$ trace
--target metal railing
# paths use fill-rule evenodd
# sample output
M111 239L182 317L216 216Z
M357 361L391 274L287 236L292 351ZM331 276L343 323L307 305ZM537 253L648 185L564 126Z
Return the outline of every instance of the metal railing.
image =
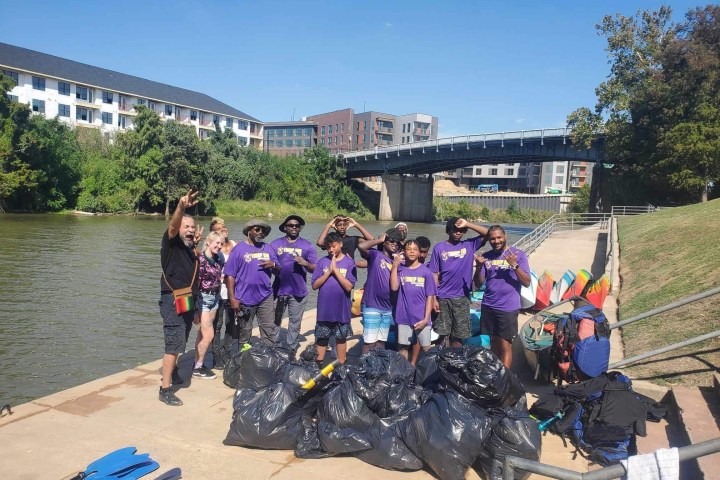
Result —
M513 246L522 250L527 254L531 253L536 249L553 233L557 231L562 231L595 228L602 230L607 230L611 214L605 213L564 213L554 215L540 225L535 229L518 240Z
M659 210L659 208L649 204L645 206L611 206L611 214L614 216L639 215L640 214L651 213Z
M503 480L513 480L517 470L543 475L547 477L562 480L609 480L624 477L628 471L620 464L613 465L589 472L583 473L518 457L508 456L504 462L502 476ZM678 448L679 462L685 461L720 452L720 437L710 440Z

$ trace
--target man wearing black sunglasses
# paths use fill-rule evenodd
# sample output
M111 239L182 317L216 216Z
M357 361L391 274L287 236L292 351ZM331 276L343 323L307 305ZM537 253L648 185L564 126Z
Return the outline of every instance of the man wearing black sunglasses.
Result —
M433 321L433 328L440 336L443 343L448 339L451 346L462 346L462 340L471 336L469 312L470 303L469 296L471 292L474 260L474 253L486 243L487 228L482 226L471 223L461 218L452 217L447 220L446 229L448 240L436 244L433 249L429 265L430 269L434 274L438 289L437 299L433 305L434 311L439 312L437 319ZM478 232L478 236L468 239L462 240L463 236L469 229Z
M275 323L279 328L286 305L288 312L288 324L286 340L287 345L294 349L298 347L301 323L307 301L308 292L307 285L307 272L313 272L318 261L317 253L313 245L299 235L306 222L298 215L289 215L278 228L286 235L271 242L270 247L275 252L280 270L275 275L273 286L273 291L275 298Z

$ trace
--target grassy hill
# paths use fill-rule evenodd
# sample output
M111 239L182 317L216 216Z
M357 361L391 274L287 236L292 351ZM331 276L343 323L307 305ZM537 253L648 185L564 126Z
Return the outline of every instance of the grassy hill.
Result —
M621 320L690 295L696 294L720 285L720 199L705 203L669 209L646 215L620 218L618 224L620 248L620 264L621 288L619 298ZM623 331L626 356L642 353L720 328L720 294L629 325ZM646 360L631 367L632 377L670 384L712 385L712 372L720 372L720 339L716 338Z

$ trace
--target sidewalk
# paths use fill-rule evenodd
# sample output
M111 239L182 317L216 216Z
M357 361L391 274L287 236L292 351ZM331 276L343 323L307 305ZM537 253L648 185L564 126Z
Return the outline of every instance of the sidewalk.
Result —
M341 474L345 479L385 478L390 479L434 479L430 471L402 472L383 470L351 457L334 457L316 460L296 459L292 451L274 451L226 446L222 444L231 422L233 391L222 383L221 374L214 381L191 378L192 356L187 354L181 360L181 375L187 382L176 392L185 404L181 407L169 407L158 401L160 360L54 394L16 407L13 415L0 418L0 458L4 478L23 479L67 479L84 469L88 463L111 451L126 446L137 446L139 453L149 453L162 467L146 478L153 478L173 467L181 467L185 479L316 479L322 476ZM568 268L594 269L597 261L597 251L605 249L604 234L596 231L562 232L551 237L530 257L531 266L540 273L546 268L558 277ZM587 462L580 456L573 460L572 447L564 447L559 437L547 434L543 439L542 462L579 471L587 471ZM306 313L303 323L304 342L313 342L314 314L313 310ZM351 356L359 351L357 333L349 343ZM358 318L353 321L354 332L362 332ZM466 479L480 478L471 468Z

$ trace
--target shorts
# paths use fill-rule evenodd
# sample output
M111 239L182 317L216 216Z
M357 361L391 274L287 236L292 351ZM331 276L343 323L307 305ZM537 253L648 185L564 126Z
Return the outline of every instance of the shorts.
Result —
M316 343L318 340L327 341L332 337L338 340L345 340L353 335L352 329L349 323L318 321L315 327L315 337Z
M387 341L390 326L393 324L393 320L392 311L388 311L362 305L363 340L367 344L374 343L378 341Z
M489 307L481 306L480 329L481 335L498 336L511 343L518 333L518 310L509 312L496 310Z
M431 345L431 333L432 327L429 325L425 326L419 333L411 325L398 325L398 330L397 337L399 345L412 345L418 342L421 346L426 347Z
M433 321L433 328L435 332L442 336L449 335L458 339L463 339L471 337L470 306L470 302L468 297L460 297L447 299L439 298L440 311L436 320Z
M212 312L218 310L220 302L220 295L217 293L210 293L200 292L201 298L199 311L203 312Z
M164 353L168 354L177 355L184 353L189 335L192 328L195 312L192 311L181 314L177 314L173 295L169 293L161 294L159 303L160 311L163 321L163 327L165 347Z

